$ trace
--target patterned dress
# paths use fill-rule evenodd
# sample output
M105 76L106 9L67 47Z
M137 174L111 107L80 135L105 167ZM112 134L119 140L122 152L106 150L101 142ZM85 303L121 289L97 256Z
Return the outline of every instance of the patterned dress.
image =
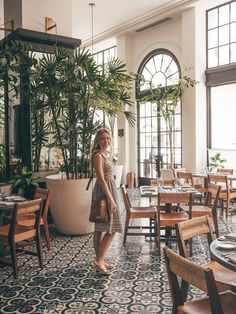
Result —
M95 231L97 231L106 232L111 234L115 232L119 232L120 233L122 232L122 228L119 216L119 208L114 214L110 213L110 221L106 222L95 223ZM101 155L104 159L104 177L110 191L116 204L118 205L118 201L117 197L116 188L115 182L113 176L113 169L112 164L110 160ZM96 182L93 189L92 196L92 200L96 200L97 201L103 199L104 199L104 193L98 181L96 181Z

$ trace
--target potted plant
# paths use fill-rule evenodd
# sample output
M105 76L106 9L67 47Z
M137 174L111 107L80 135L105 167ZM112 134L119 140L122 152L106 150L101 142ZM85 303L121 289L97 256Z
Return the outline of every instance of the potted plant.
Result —
M150 84L150 88L143 91L139 91L138 96L138 101L146 101L157 102L157 104L160 116L165 120L169 141L170 168L174 168L173 147L173 137L174 117L176 110L176 108L182 96L185 89L190 87L194 87L197 82L187 76L184 76L178 80L178 81L171 85L167 85L163 86L164 85L153 86L151 81Z
M38 95L43 101L38 101L38 106L44 111L46 127L51 139L51 146L58 148L60 162L65 173L66 180L60 176L46 176L46 183L51 192L51 212L58 231L64 234L81 234L91 232L93 227L88 221L88 215L91 197L91 187L89 192L84 191L90 174L89 161L89 154L92 138L102 124L97 117L97 111L100 110L112 116L116 116L119 112L124 112L129 121L133 123L133 118L129 111L124 111L125 105L131 105L130 95L133 77L126 72L125 65L119 59L112 59L108 64L105 73L100 70L89 51L78 49L73 54L68 50L57 48L54 55L44 54L35 67L31 83L32 88L37 84ZM62 205L64 200L66 204Z
M216 154L210 157L209 160L208 167L208 171L211 172L219 167L224 167L223 164L226 163L226 159L221 157L221 154L220 153L216 153Z

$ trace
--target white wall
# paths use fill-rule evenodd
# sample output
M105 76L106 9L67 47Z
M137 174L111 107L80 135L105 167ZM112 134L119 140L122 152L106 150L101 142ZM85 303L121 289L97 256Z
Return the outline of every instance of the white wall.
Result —
M23 28L29 29L37 31L45 32L45 17L51 17L57 24L57 34L59 35L71 37L72 35L72 0L22 0L22 22Z

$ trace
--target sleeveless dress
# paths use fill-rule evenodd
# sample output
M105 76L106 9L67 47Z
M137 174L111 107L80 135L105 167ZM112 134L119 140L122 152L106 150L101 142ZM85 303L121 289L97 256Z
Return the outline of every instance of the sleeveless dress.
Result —
M119 216L119 207L118 209L114 214L110 213L110 221L106 222L95 223L95 231L106 232L111 234L115 232L121 233L122 232L122 228ZM108 187L110 191L117 206L118 206L118 202L115 182L113 176L113 169L111 161L100 154L103 157L104 161L104 177ZM99 200L104 199L104 195L105 195L99 183L96 180L92 193L92 200L96 200L97 201Z

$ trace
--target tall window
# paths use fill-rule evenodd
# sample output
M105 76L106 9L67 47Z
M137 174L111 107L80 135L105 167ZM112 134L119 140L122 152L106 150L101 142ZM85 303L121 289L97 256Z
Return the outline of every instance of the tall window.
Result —
M212 133L211 142L211 148L216 149L236 149L236 135L235 128L236 106L234 101L232 101L236 99L236 84L228 84L211 88L211 109L212 113L211 117L212 119L211 128L211 135Z
M113 138L113 145L114 155L115 159L118 153L118 144L117 137L118 139L117 132L118 134L117 125L117 119L114 117L108 117L101 111L97 111L96 114L96 119L102 121L104 126L108 128L112 132ZM93 54L94 59L99 66L103 74L106 70L106 66L109 60L110 60L117 57L117 46L113 46Z
M139 176L142 183L142 178L157 178L159 168L168 168L170 164L170 146L167 127L165 122L158 109L158 103L150 101L145 101L141 102L138 102L138 121L139 143L138 147L139 163ZM137 86L137 93L145 91L156 86L174 85L180 78L180 72L179 65L174 55L170 51L163 49L152 51L145 59L144 59L139 69L138 73L143 76L144 82ZM181 104L178 103L174 117L173 138L173 154L175 166L181 165Z
M219 151L227 161L227 167L231 166L235 167L235 155L232 153L236 151L236 129L234 119L236 112L236 106L235 102L236 94L236 1L230 1L230 2L211 9L206 12L207 22L207 55L208 59L206 72L206 82L208 98L208 148L209 156Z
M207 42L208 62L208 68L219 66L236 62L236 1L211 9L207 13L207 23L208 27L207 32L208 38Z

